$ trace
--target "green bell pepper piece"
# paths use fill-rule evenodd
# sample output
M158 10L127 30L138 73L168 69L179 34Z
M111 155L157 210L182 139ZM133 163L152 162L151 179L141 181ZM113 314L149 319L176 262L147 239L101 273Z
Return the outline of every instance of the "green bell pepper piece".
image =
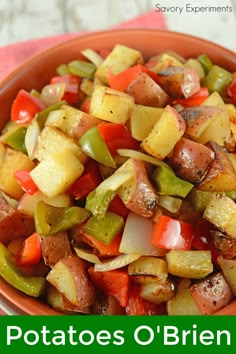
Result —
M117 193L116 191L108 190L101 193L97 193L96 189L95 191L90 192L86 199L86 206L85 204L86 209L92 212L92 214L98 218L102 218L105 214L110 203L113 199Z
M122 217L112 212L107 211L104 217L99 219L94 216L91 217L82 228L83 231L87 234L93 237L106 245L109 245L122 229L124 225L124 221Z
M49 113L55 110L56 110L60 109L62 105L67 104L67 102L63 100L63 101L58 102L50 106L36 114L36 119L38 123L41 130L42 130L48 117Z
M109 150L98 129L95 125L87 131L83 135L79 140L79 143L84 153L85 153L90 157L106 166L109 166L115 168L116 164L111 154L110 154Z
M70 74L70 71L67 64L63 64L59 65L56 69L57 74L61 76L63 75L67 75Z
M28 276L21 272L16 265L15 261L13 256L4 245L0 242L0 274L2 278L3 278L10 284L15 288L30 296L34 297L38 297L43 294L46 285L46 281L44 277L32 276Z
M154 181L158 188L160 194L171 195L183 197L186 197L187 195L193 187L194 186L190 183L179 178L171 171L163 166L158 166L154 171L152 175L152 180Z
M208 56L204 54L200 55L199 55L197 59L202 66L205 73L207 75L210 70L212 69L213 65L213 64Z
M7 145L14 149L22 152L25 154L27 154L27 152L25 144L25 137L27 128L24 126L22 126L17 129L11 134L6 137L5 141Z
M75 61L71 61L68 65L68 68L71 74L73 74L81 77L93 79L96 70L96 66L92 63L81 60L73 60Z
M58 207L52 206L48 204L41 200L37 205L34 217L35 219L35 225L37 233L47 236L48 235L53 235L66 230L80 224L84 221L90 217L91 213L83 208L77 206L67 207Z
M220 95L224 95L226 89L233 79L233 74L225 69L215 64L204 79L203 82L203 86L207 87L210 93L217 91Z

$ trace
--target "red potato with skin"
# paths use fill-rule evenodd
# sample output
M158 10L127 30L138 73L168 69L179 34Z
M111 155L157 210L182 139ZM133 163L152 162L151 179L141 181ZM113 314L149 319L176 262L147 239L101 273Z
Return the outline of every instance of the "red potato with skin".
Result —
M204 132L223 110L221 108L212 106L193 106L183 109L180 113L182 117L183 117L186 123L186 132L193 140L198 141L198 139Z
M230 288L224 277L222 272L219 272L195 284L190 287L190 293L194 300L199 310L202 315L211 315L225 306L227 306L233 298L232 290Z
M13 208L0 193L0 242L5 243L22 236L28 236L33 233L35 229L34 222L33 218L18 211Z
M58 262L55 265L46 277L47 281L66 297L66 299L74 305L82 309L87 307L93 304L95 299L95 294L94 287L87 274L86 262L75 255L73 255L62 259Z
M134 171L134 175L135 177L123 184L119 189L118 193L123 202L127 208L131 210L137 214L148 218L152 217L157 207L159 198L154 188L150 182L147 173L146 167L144 161L132 159L132 168Z
M76 306L69 302L65 296L54 287L53 286L49 286L47 290L47 294L46 295L47 301L54 309L64 313L71 314L75 313L90 314L90 308L88 307L81 308Z
M215 158L212 164L208 170L207 173L198 185L198 189L205 191L230 191L236 189L236 174L235 170L226 150L220 146L215 142L211 141L208 145L215 153Z
M172 156L170 158L170 163L178 176L192 183L196 183L200 182L213 162L214 160L214 152L210 149L203 145L193 141L185 138L181 138L177 143L174 148Z
M130 83L126 89L126 92L131 95L135 98L135 103L138 104L146 106L155 107L165 107L169 100L169 98L165 91L147 74L144 72L140 74L139 74L136 79L135 79Z
M49 236L44 236L42 235L40 236L42 248L42 253L44 261L45 264L50 266L51 267L52 267L59 261L63 258L67 257L73 254L72 253L72 252L67 232L62 232L55 235Z
M191 96L195 93L200 89L200 84L199 77L197 73L192 67L169 66L162 70L158 72L159 83L163 90L172 98L187 98Z

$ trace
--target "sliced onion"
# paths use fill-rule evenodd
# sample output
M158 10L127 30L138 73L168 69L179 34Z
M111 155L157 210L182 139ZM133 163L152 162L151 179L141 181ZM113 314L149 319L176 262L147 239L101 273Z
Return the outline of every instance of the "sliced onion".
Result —
M156 159L156 158L143 153L142 152L130 149L117 149L117 153L121 156L133 158L138 160L142 160L154 165L158 166L162 166L171 170L170 166L163 161L161 160Z
M151 239L152 238L153 222L150 220L132 212L128 216L126 222L121 241L119 251L126 254L137 254L151 256L162 256L166 254L166 250L158 248L152 244Z
M135 254L123 254L116 257L111 260L105 261L101 264L95 264L94 266L94 270L98 272L108 271L124 267L125 266L138 259L141 255Z
M176 213L179 209L182 203L182 200L179 198L174 197L166 195L160 195L159 201L159 205L161 206L172 213Z
M98 257L94 254L90 252L87 250L82 249L80 248L74 247L74 249L77 255L81 258L91 263L97 264L101 264L102 263Z
M60 101L65 93L66 85L64 82L60 82L60 83L51 84L44 86L40 95L40 99L46 104L49 106Z
M37 120L35 119L31 121L31 122L27 128L26 134L25 137L25 145L28 155L28 156L32 161L35 157L34 155L34 151L40 132L41 132L40 127Z
M81 53L85 57L91 62L98 68L103 62L103 58L95 51L91 49L84 49L86 50L82 50Z
M107 178L97 187L96 192L97 194L106 192L106 191L110 190L115 191L123 184L129 180L134 176L134 171L132 167L132 164L130 160L127 160L124 164L115 171L111 176Z

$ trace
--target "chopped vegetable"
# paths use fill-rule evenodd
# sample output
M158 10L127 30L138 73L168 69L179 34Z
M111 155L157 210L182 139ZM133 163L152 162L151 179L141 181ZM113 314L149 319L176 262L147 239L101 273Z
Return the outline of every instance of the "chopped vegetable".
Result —
M191 247L191 243L193 236L193 225L185 222L174 219L164 215L161 215L157 221L154 225L152 235L152 242L155 246L168 249L176 249L189 250Z

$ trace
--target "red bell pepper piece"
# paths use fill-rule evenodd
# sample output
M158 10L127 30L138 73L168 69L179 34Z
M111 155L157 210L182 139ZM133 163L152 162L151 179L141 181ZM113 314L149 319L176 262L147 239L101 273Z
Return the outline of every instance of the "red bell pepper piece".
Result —
M128 129L124 124L116 123L102 123L97 126L97 127L110 152L112 155L116 154L116 150L118 149L125 148L133 149L135 150L139 148L139 144L137 140L134 139Z
M15 171L14 176L17 181L20 185L23 190L28 194L32 195L36 193L39 190L37 186L34 182L30 175L31 170L17 170L19 171Z
M169 217L170 216L161 215L158 220L154 225L152 235L152 243L156 246L161 247L159 248L174 249L188 250L191 248L191 244L194 232L193 224L188 223Z
M209 92L207 88L205 87L201 87L198 91L191 96L185 99L176 99L172 101L172 104L173 106L179 104L185 108L191 107L194 106L199 106L205 101L208 96L209 98Z
M78 102L80 95L79 96L80 91L79 89L80 81L80 77L75 75L69 74L60 76L55 76L50 80L50 84L59 83L63 82L66 86L65 88L65 92L62 98L62 100L64 100L71 104Z
M24 240L22 249L20 251L17 256L17 263L19 266L32 265L38 264L41 258L42 254L41 244L39 235L35 232Z
M139 292L139 286L136 284L130 284L130 288L127 306L126 306L125 310L127 315L132 315L136 316L141 315L166 315L167 313L166 308L166 304L164 303L156 305L149 302L140 297Z
M157 74L151 71L145 66L138 64L123 71L116 75L112 73L112 67L109 68L108 74L108 78L109 86L114 89L121 91L125 91L126 87L135 79L137 78L137 76L143 72L147 73L154 81L158 83L158 78Z
M112 271L96 272L94 271L94 267L89 267L88 272L92 280L96 287L102 291L107 295L111 295L115 297L119 302L122 307L127 306L128 300L129 285L130 281L127 271L122 269L110 270Z
M213 242L211 233L214 229L214 228L211 223L210 223L206 220L200 217L194 227L194 235L192 241L192 248L194 248L198 250L211 250L212 260L215 264L218 264L217 258L221 255L220 254L217 250Z
M108 207L108 210L117 214L123 217L124 221L127 218L130 210L129 210L118 195L116 195L110 203Z
M12 105L11 110L11 120L17 123L18 124L26 124L30 123L37 113L45 109L46 107L45 103L43 102L38 98L23 89L21 89L18 93Z
M84 171L82 176L81 176L74 182L70 188L68 193L73 196L76 200L79 200L85 197L97 187L102 181L102 177L99 169L95 160L90 160L86 163Z
M103 258L107 257L111 257L120 255L119 249L121 240L122 234L117 235L112 242L108 245L106 245L95 238L85 233L81 227L80 237L81 235L81 241L86 244L90 246L94 251L95 254L99 257Z

